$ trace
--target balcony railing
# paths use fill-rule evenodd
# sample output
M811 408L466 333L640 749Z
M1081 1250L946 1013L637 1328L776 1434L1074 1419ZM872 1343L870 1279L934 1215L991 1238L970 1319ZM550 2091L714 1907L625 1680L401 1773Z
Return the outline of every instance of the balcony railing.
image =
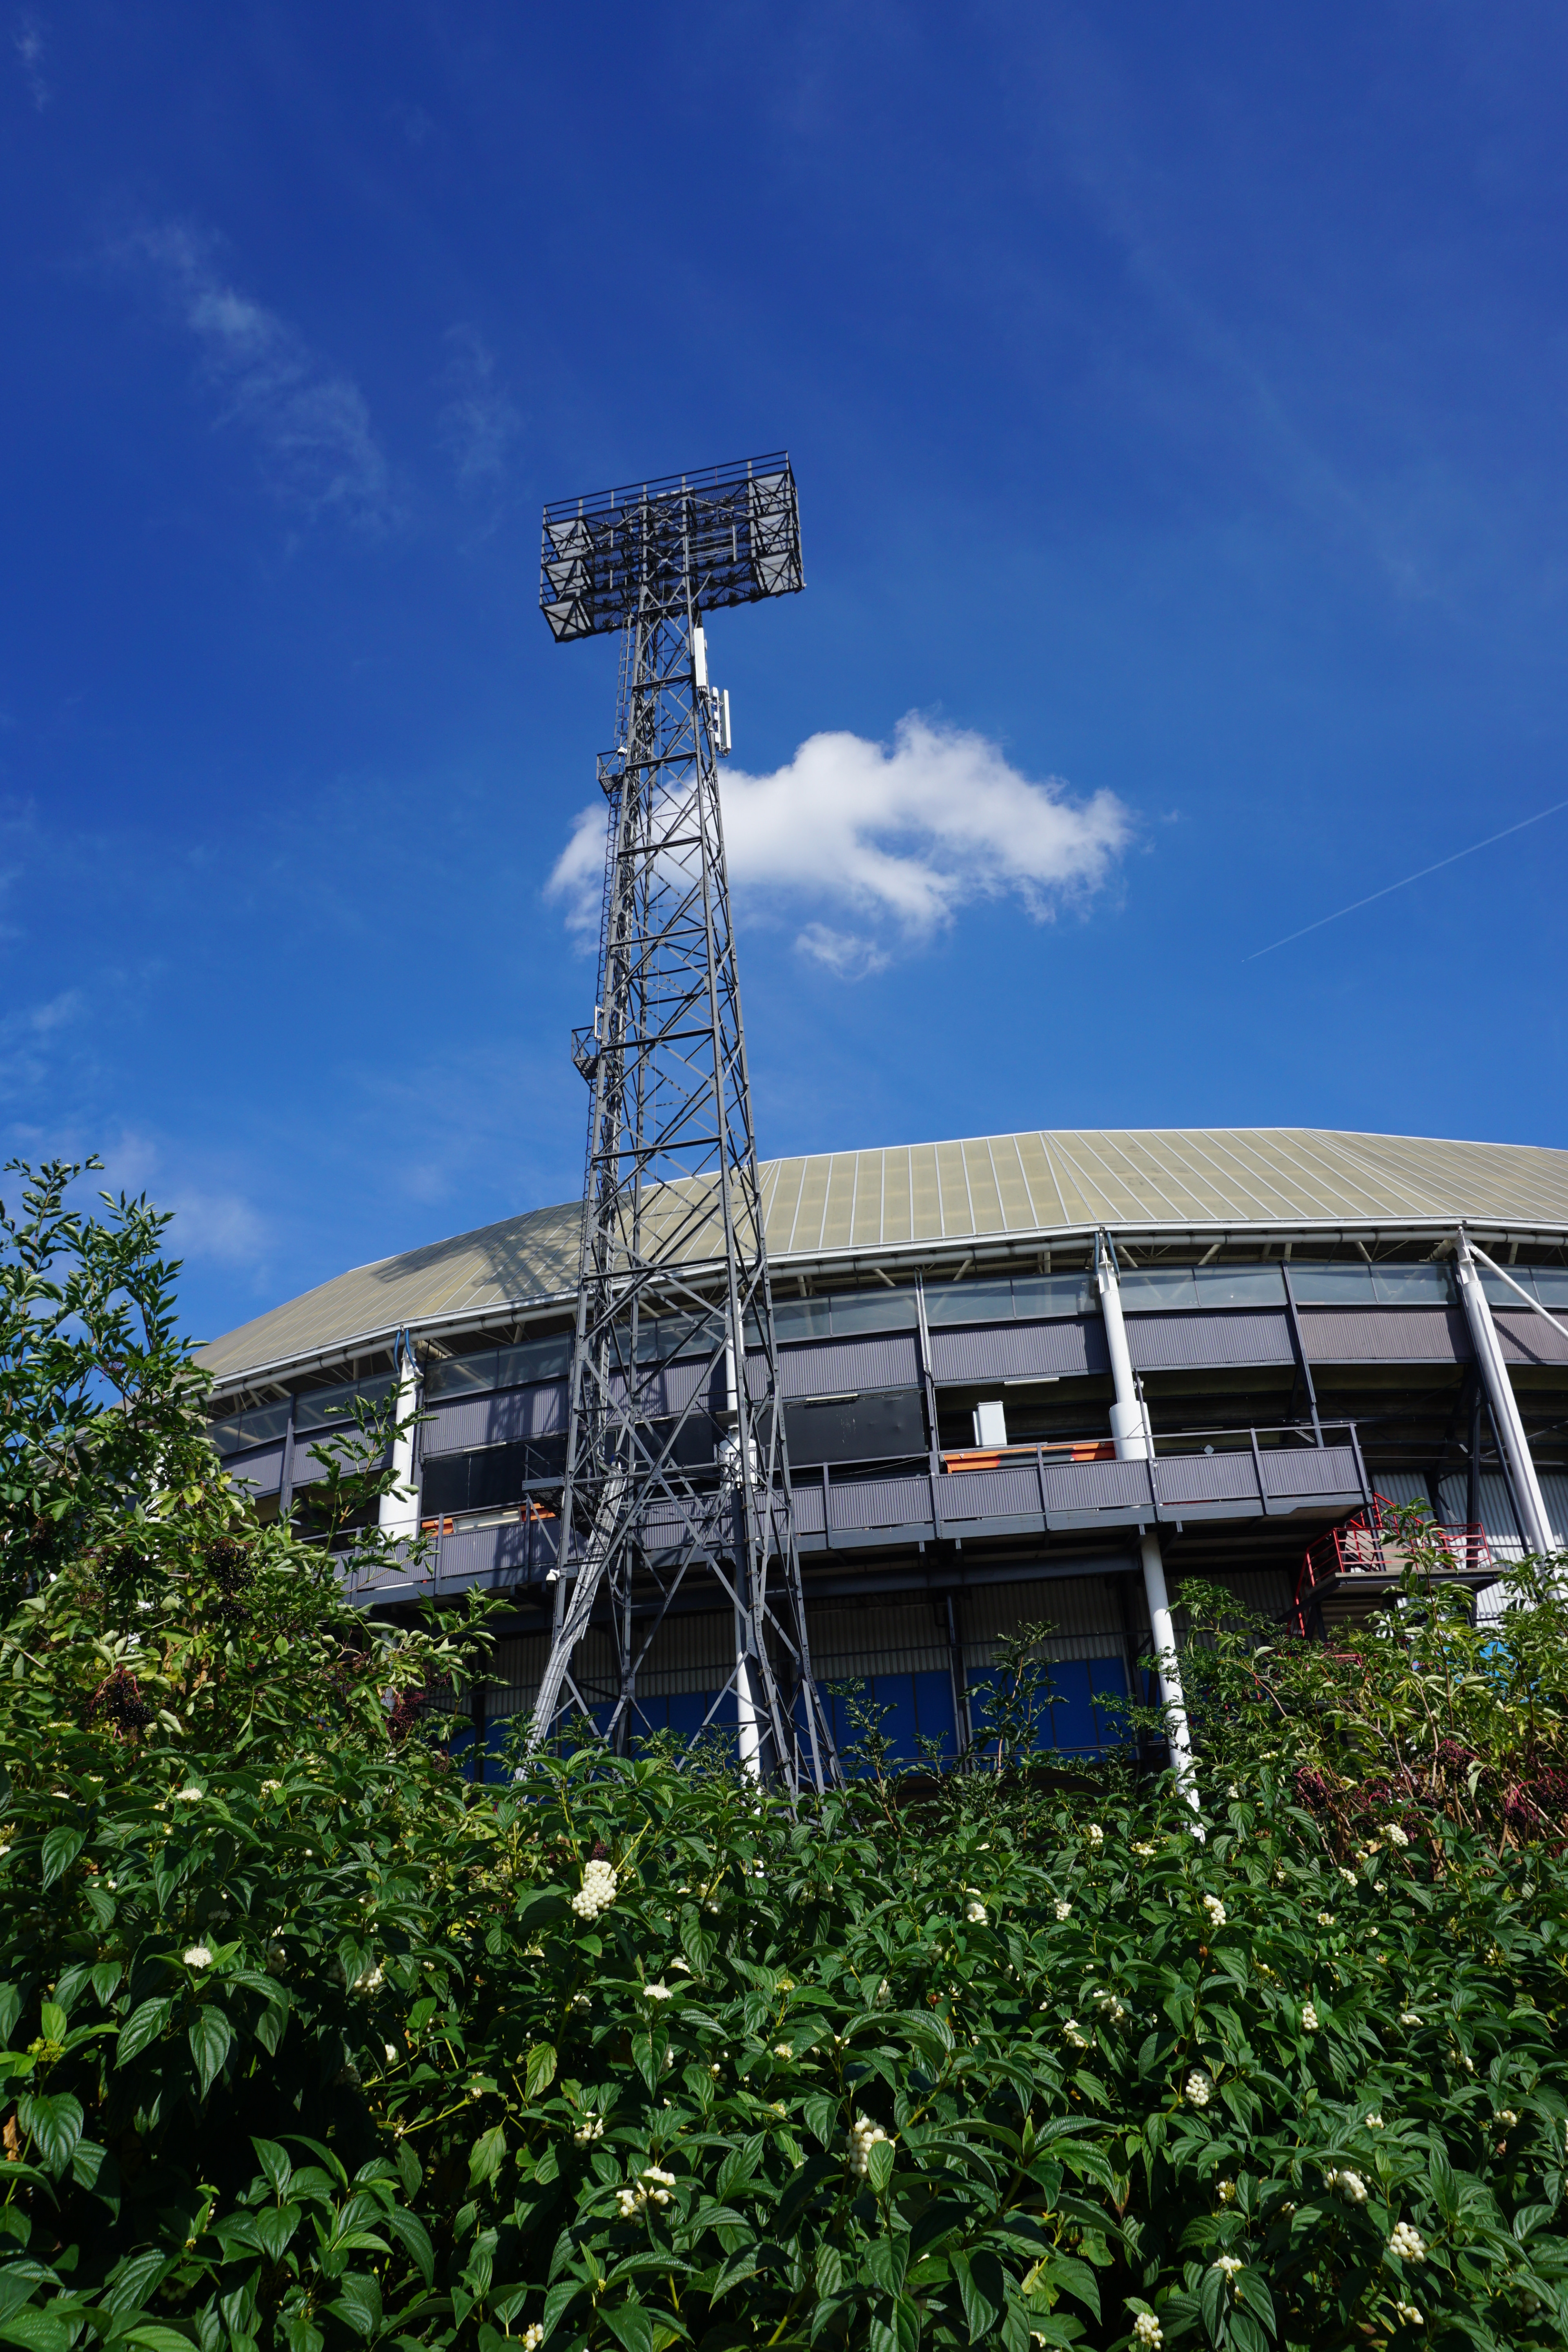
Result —
M916 1544L1179 1526L1190 1523L1310 1517L1320 1522L1370 1510L1373 1500L1352 1423L1326 1424L1321 1444L1294 1426L1181 1432L1157 1438L1158 1452L1147 1460L1117 1460L1109 1443L1099 1438L954 1454L857 1465L814 1465L796 1474L793 1482L797 1542L806 1557ZM558 1565L560 1484L536 1480L506 1509L426 1517L423 1530L431 1540L430 1577L437 1586L452 1588L480 1580L508 1585L538 1580ZM653 1556L675 1557L684 1547L686 1529L674 1504L652 1507L644 1536ZM704 1538L722 1542L731 1505L716 1486L687 1507L702 1518Z

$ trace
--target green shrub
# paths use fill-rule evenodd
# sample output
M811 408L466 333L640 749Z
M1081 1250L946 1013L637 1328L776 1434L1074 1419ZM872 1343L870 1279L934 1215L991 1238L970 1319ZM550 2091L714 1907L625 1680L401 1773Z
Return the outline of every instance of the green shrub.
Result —
M1006 2346L1560 2346L1568 2331L1568 2244L1563 2236L1568 1878L1545 1775L1562 1729L1549 1592L1482 1637L1452 1624L1413 1574L1405 1612L1331 1660L1232 1623L1216 1598L1189 1658L1205 1812L1119 1763L1076 1796L1033 1776L1025 1737L1004 1736L1000 1765L903 1787L879 1770L795 1814L705 1755L543 1759L500 1790L469 1787L410 1719L409 1693L466 1671L483 1628L377 1635L342 1604L324 1548L258 1525L199 1440L200 1386L168 1329L134 1361L120 1327L111 1393L102 1363L59 1356L110 1323L117 1281L169 1318L158 1220L116 1203L106 1226L68 1234L0 1333L0 1381L34 1408L4 1423L6 1536L31 1562L0 1661L0 2039L5 2042L0 2341L56 2352L81 2344L326 2352L374 2344L625 2347ZM35 1287L58 1258L98 1268L66 1328ZM382 1475L376 1430L343 1470L340 1531ZM1002 1723L1027 1726L1036 1665L1023 1642ZM25 1261L64 1174L54 1171L8 1264ZM1531 1759L1537 1797L1509 1808Z

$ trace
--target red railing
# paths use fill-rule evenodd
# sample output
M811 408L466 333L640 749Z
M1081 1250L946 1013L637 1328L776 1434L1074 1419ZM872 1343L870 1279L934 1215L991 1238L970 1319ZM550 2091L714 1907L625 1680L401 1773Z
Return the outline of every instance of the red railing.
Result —
M1384 1577L1399 1575L1411 1558L1408 1548L1401 1544L1394 1506L1383 1496L1374 1496L1372 1514L1362 1513L1322 1534L1308 1548L1297 1580L1292 1612L1298 1633L1306 1635L1308 1614L1322 1589L1347 1576L1374 1575ZM1481 1524L1447 1525L1424 1524L1421 1542L1447 1555L1447 1566L1432 1563L1436 1579L1485 1575L1492 1567L1487 1536Z

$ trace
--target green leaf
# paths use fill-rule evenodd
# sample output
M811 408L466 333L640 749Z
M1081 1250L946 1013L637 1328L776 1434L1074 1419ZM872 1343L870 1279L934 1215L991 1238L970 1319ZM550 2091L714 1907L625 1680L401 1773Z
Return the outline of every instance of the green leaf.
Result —
M16 2309L0 2320L0 2342L25 2347L25 2352L68 2352L78 2330L78 2325L35 2307ZM181 2352L190 2352L189 2345L182 2343Z
M221 2008L209 2001L198 2009L188 2031L189 2043L196 2063L201 2091L204 2098L225 2062L234 2040L228 2019Z
M546 2294L542 2321L543 2335L547 2340L557 2322L582 2291L581 2283L574 2279L558 2281Z
M286 2202L255 2215L252 2224L256 2243L272 2263L280 2262L300 2223L303 2210L297 2204Z
M41 1853L42 1867L42 1886L46 1891L74 1863L85 1842L85 1832L61 1824L48 1832L43 1841Z
M843 2263L839 2249L830 2241L824 2239L819 2245L816 2267L815 2280L817 2295L822 2301L831 2301L839 2295L843 2281Z
M132 2256L113 2275L103 2296L104 2306L112 2313L133 2310L149 2300L166 2272L175 2267L173 2260L161 2250L153 2249Z
M806 2098L802 2113L806 2126L825 2147L830 2147L838 2134L842 2103L827 2094L816 2094Z
M470 2189L492 2179L500 2171L506 2156L506 2138L503 2126L499 2123L476 2140L470 2152L468 2170L468 2185Z
M398 2240L418 2268L427 2289L432 2284L435 2261L433 2244L424 2223L416 2215L395 2205L385 2210L383 2216L384 2224Z
M600 2315L626 2352L653 2352L651 2322L646 2308L637 2300L629 2299L616 2307L601 2306Z
M24 2095L17 2102L17 2120L23 2133L32 2135L45 2168L57 2178L68 2168L83 2129L83 2111L79 2101L68 2094L52 2095Z
M101 2005L108 2005L123 1974L120 1961L109 1961L97 1964L89 1970L89 1979L95 1997Z
M130 2329L121 2340L144 2348L142 2352L192 2352L190 2337L176 2329L159 2324L147 2324Z
M279 2143L252 2137L252 2145L258 2162L275 2194L280 2198L287 2194L292 2172L291 2164L284 2149Z
M0 1984L0 2044L8 2043L22 2009L22 1994L14 1983Z
M535 2097L552 2083L556 2074L557 2055L555 2048L550 2042L538 2042L529 2050L526 2065L526 2092L529 2098Z
M568 1898L559 1891L548 1891L536 1894L520 1906L515 1916L515 1932L525 1937L534 1928L569 1916L570 1906Z
M1101 2316L1099 2286L1092 2268L1089 2263L1076 2257L1057 2253L1050 2258L1048 2275L1050 2284L1062 2289L1089 2308L1098 2322Z
M867 2249L864 2258L865 2271L873 2283L895 2297L901 2290L910 2255L910 2234L903 2230L876 2240Z
M54 2000L46 2000L41 2005L40 2022L43 2038L47 2042L63 2042L68 2031L68 2017L67 2010Z
M868 2151L867 2178L871 2189L878 2195L884 2193L892 2176L895 2160L895 2147L890 2140L874 2143Z
M971 2254L956 2252L952 2259L973 2344L982 2341L998 2324L1005 2300L1004 2275L996 2257L983 2250Z
M342 2279L339 2297L327 2308L368 2344L380 2329L383 2309L379 2286L373 2277L355 2273Z
M171 2012L172 2001L169 1998L153 1998L142 2002L121 2030L116 2044L116 2064L123 2065L140 2054L163 2032Z

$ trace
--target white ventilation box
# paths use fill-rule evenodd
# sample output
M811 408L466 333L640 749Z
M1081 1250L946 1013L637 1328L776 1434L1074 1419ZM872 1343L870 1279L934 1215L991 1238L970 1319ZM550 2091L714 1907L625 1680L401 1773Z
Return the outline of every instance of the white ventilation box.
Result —
M1004 1447L1007 1444L1005 1406L1002 1399L980 1402L973 1410L974 1444L976 1447L989 1449Z

